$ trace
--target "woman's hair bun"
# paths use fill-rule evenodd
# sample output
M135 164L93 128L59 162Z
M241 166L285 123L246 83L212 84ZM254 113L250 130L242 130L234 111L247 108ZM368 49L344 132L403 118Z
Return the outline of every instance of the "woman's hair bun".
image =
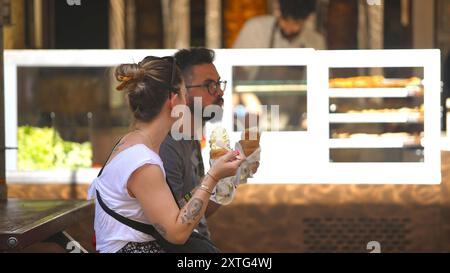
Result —
M137 82L142 80L144 76L145 72L143 68L140 65L136 64L121 64L116 68L115 72L115 76L116 80L120 82L120 85L116 87L116 90L121 91L127 88L128 84L132 82Z
M179 94L182 81L182 76L173 57L168 56L164 57L148 56L137 64L123 64L118 66L115 71L115 77L121 84L115 89L126 91L129 105L135 119L141 121L148 122L158 115L165 103L173 93Z

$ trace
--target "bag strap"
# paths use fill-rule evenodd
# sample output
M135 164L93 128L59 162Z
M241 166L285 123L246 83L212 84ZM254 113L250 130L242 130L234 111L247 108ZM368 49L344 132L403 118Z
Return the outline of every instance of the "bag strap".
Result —
M101 169L98 174L97 177L99 177L102 173L106 164L110 158L116 147L120 142L123 138L123 137L119 139L113 147L113 148L107 158Z
M97 190L96 192L97 200L99 204L105 212L118 221L134 229L152 236L155 237L158 237L154 235L156 234L160 235L152 225L132 220L117 213L110 209L103 201L99 192Z

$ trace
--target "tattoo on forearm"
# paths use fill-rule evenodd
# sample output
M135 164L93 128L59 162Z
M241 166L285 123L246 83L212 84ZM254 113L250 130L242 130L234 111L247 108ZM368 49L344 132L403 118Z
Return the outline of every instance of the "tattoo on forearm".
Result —
M157 224L153 224L153 225L158 232L160 234L164 237L165 237L167 233L164 227L163 226L156 223Z
M199 187L200 186L197 186L193 188L190 192L190 196L187 200L187 202L185 198L186 197L182 197L182 198L178 200L178 204L180 208L183 208L194 194Z
M188 223L193 220L199 215L201 210L203 206L203 202L201 199L197 198L193 198L187 205L187 207L184 211L183 209L183 214L181 218L183 224Z

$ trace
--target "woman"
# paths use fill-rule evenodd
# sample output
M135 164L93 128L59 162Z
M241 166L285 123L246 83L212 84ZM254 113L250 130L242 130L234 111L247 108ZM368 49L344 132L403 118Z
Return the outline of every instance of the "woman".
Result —
M169 242L175 244L184 244L205 212L212 190L219 179L234 175L242 161L236 152L231 151L218 160L211 168L198 189L187 204L180 210L165 180L165 174L161 159L158 154L160 145L178 118L171 116L171 111L175 106L186 104L186 89L179 70L173 57L158 58L149 56L137 64L123 64L117 67L115 73L116 79L122 83L116 89L126 92L130 108L134 116L133 130L126 134L115 147L102 172L93 182L89 191L92 198L97 191L106 205L113 211L123 216L136 221L151 224ZM96 201L95 226L97 250L101 252L148 252L153 253L164 251L152 236L138 231L117 221L105 212Z

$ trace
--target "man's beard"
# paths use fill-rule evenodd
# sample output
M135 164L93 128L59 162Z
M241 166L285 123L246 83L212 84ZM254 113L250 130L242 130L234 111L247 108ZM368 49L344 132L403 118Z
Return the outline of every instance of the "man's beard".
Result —
M282 35L282 37L290 42L292 41L300 35L300 32L293 33L289 34L285 33L283 29L280 27L279 27L281 35Z
M222 97L218 97L212 104L212 105L216 105L220 107L217 108L220 108L220 111L216 111L211 113L211 116L205 116L203 115L204 111L204 109L202 106L202 113L201 111L202 117L202 123L204 124L209 121L213 120L212 123L219 122L222 120L223 114L223 108L224 100ZM194 114L195 113L194 108L194 100L190 100L188 104L188 106L192 114Z

